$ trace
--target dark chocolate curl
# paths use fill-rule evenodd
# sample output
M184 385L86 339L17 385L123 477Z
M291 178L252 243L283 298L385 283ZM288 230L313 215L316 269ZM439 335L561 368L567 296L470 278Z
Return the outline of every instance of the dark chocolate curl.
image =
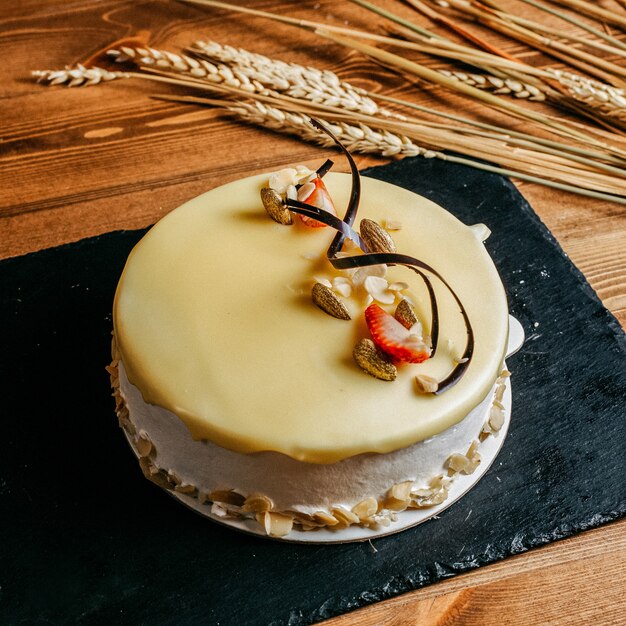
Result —
M328 135L342 151L346 157L350 166L352 177L352 185L347 209L343 219L344 222L351 226L353 224L357 214L361 191L360 177L357 166L349 152L337 138L334 134L316 119L310 117L310 122L314 127ZM335 237L328 251L329 258L335 256L341 249L343 245L345 237L343 233L339 232Z
M436 295L430 279L424 272L428 272L438 278L451 294L458 305L466 327L467 335L467 343L462 359L463 363L458 363L444 380L440 381L436 394L441 394L458 382L468 368L474 349L474 333L467 313L460 299L444 278L431 266L413 257L398 253L371 253L358 233L352 228L356 215L360 198L360 178L358 169L349 152L333 134L318 121L311 118L311 124L331 137L344 153L349 161L352 174L352 185L349 203L343 221L336 216L313 205L288 198L285 203L293 212L310 217L336 230L336 235L327 251L327 258L335 268L340 270L383 264L404 266L418 274L423 280L427 289L431 305L431 340L432 344L431 357L435 355L439 336L439 319ZM351 239L365 254L346 257L337 257L346 238ZM318 171L327 172L327 160Z

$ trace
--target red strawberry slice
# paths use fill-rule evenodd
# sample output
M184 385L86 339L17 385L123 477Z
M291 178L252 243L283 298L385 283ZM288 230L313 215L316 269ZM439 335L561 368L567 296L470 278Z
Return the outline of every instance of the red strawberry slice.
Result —
M337 216L337 213L325 184L319 176L309 183L305 183L300 189L298 195L298 200L315 206ZM302 222L308 226L316 228L325 227L324 224L308 216L300 215Z
M400 361L415 363L419 363L429 358L430 351L421 337L414 335L391 315L383 310L378 304L374 303L366 308L365 313L366 323L374 341L383 351Z

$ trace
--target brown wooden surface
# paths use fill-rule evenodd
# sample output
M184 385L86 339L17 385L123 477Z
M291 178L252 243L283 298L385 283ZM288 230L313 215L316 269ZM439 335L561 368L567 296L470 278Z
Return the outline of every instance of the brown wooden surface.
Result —
M44 88L29 77L32 69L55 69L84 60L119 38L137 36L153 45L175 51L203 37L288 60L329 68L362 87L458 110L488 118L484 111L437 88L409 84L358 55L314 39L313 35L263 21L185 5L169 0L73 0L24 0L0 3L0 51L3 59L0 84L0 258L14 256L113 230L146 226L188 199L220 183L294 162L318 164L331 152L235 122L221 112L149 99L158 89L147 83L124 81L84 89ZM626 581L626 520L335 619L329 623L340 625L401 624L626 623L622 610ZM626 218L623 206L587 199L527 183L518 186L608 307L626 326ZM247 0L246 5L315 20L383 31L382 21L348 2L326 0L305 2ZM492 36L500 46L532 63L558 65L516 43ZM406 16L414 16L407 7L393 0L378 0L382 4ZM361 167L386 161L361 155L357 160ZM441 62L424 59L431 67L443 67ZM505 0L502 6L521 6L514 0ZM425 19L413 19L431 28Z

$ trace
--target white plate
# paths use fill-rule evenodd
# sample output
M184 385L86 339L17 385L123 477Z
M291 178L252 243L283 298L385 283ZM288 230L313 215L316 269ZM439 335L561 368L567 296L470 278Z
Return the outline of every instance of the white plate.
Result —
M438 515L458 500L474 487L491 466L502 446L509 427L511 415L511 391L510 378L506 378L503 402L505 418L500 431L486 438L480 445L481 463L472 475L456 474L448 490L448 496L445 502L425 509L406 510L398 513L398 519L389 526L376 529L357 526L352 526L338 530L323 528L311 531L302 531L295 528L288 535L276 539L281 541L318 544L325 543L335 543L360 542L396 533L424 522ZM169 494L183 504L205 517L236 530L268 538L264 531L255 520L230 519L219 517L211 513L211 507L200 503L192 497L168 490ZM507 351L507 357L519 350L524 340L524 332L520 323L509 315L509 337ZM137 454L132 442L127 436L132 449ZM490 406L485 409L485 422Z

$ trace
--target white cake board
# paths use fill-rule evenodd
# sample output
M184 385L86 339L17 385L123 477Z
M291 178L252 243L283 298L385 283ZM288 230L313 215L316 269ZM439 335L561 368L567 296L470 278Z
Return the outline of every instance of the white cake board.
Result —
M295 526L290 533L283 537L271 539L296 543L324 544L335 543L361 542L393 534L422 523L439 515L473 488L492 465L504 442L509 427L511 416L511 387L510 377L505 379L505 390L503 401L505 420L500 430L486 438L480 445L479 452L482 460L472 475L455 474L448 491L448 497L443 503L423 509L408 509L398 513L398 519L387 527L381 527L374 529L354 525L337 530L330 527L307 531L298 530ZM269 538L255 519L236 519L219 517L211 512L211 506L199 503L197 499L174 491L167 491L170 495L183 504L205 517L233 529L247 533ZM507 357L519 350L524 340L524 332L520 323L509 315L509 338L507 352ZM133 450L137 453L128 434L127 438ZM484 420L486 421L490 406L485 411Z

